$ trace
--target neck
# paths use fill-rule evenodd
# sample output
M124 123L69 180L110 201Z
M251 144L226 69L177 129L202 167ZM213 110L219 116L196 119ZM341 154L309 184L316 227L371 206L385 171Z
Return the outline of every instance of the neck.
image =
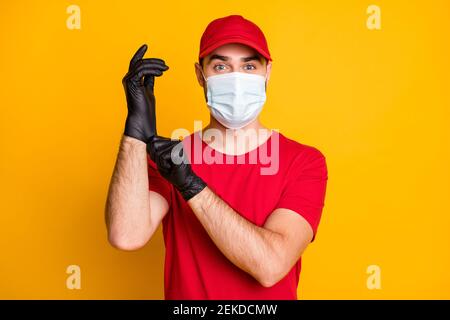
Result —
M218 122L214 117L210 116L210 122L203 130L203 140L212 148L217 150L222 153L233 155L243 154L255 149L269 138L271 134L271 130L263 125L259 120L259 117L241 129L228 129Z

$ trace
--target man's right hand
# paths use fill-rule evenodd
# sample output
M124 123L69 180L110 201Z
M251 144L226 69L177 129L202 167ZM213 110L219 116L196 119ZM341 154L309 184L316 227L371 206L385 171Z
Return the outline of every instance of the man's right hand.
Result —
M125 126L124 135L135 138L147 144L150 137L156 135L155 97L153 90L155 76L160 76L169 68L163 60L155 58L143 59L144 54L147 50L147 45L143 44L138 50L130 61L129 71L122 80L126 94L128 113Z

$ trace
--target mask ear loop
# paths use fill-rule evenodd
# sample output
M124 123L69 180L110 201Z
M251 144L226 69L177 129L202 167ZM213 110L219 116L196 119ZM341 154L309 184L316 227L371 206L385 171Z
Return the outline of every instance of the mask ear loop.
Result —
M266 72L264 77L265 79L265 90L267 93L267 82L268 78L267 75L268 77L267 66L266 64Z
M200 69L201 71L202 76L205 82L207 82L207 80L203 72L203 69Z
M200 69L202 76L204 80L204 83L203 88L206 89L206 87L205 87L207 84L207 78L206 80L205 76L203 72L203 69ZM208 102L208 100L206 92L205 93L205 97L207 104Z
M268 79L267 65L266 63L266 67L265 78L266 83Z

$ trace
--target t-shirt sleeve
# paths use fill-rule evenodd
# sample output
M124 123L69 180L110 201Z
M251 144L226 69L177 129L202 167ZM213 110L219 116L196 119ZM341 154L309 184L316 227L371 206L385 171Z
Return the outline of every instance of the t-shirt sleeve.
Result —
M282 192L281 197L276 208L285 208L294 211L302 216L311 226L314 234L312 241L315 239L322 212L324 205L328 175L326 160L325 156L318 149L312 148L310 154L304 157L298 157L292 164L289 169L288 180Z
M149 185L149 190L157 193L163 196L166 200L170 207L171 199L171 184L163 177L161 175L158 171L156 165L150 158L147 153L147 162Z

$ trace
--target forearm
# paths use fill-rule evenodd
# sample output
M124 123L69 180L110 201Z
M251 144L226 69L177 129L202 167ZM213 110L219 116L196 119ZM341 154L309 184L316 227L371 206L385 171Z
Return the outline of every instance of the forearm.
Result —
M149 188L148 184L147 161L146 144L140 141L123 135L121 141L119 151L109 188L105 211L105 215L108 232L109 240L113 245L130 249L135 246L139 246L142 242L146 242L151 230Z
M250 222L241 216L219 197L207 187L192 199L187 202L213 241L222 253L235 265L251 275L263 285L268 286L273 285L272 279L279 278L278 272L282 258L280 255L283 238L281 234L272 231L258 226Z

